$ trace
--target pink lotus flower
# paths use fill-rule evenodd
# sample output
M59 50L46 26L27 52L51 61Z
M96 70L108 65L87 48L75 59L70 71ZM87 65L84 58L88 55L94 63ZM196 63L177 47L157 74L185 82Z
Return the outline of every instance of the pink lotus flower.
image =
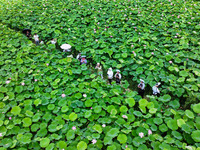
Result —
M150 130L148 130L148 135L151 135L152 133L152 131Z
M93 32L96 33L96 31Z
M180 16L177 17L180 18Z
M11 118L13 117L9 117L9 120L13 119Z
M136 52L132 51L133 54Z
M129 146L126 145L125 147L127 148Z
M191 22L188 22L188 24L191 24Z
M147 45L142 45L145 46Z
M94 40L97 42L98 40L99 39Z
M188 59L189 58L185 59L188 60Z
M176 56L178 55L176 54L175 54Z
M132 48L134 45L131 45Z
M24 86L25 84L26 83L22 82L21 85Z
M166 53L166 55L169 55L169 53Z
M60 95L64 98L66 95L64 94Z
M73 125L72 130L76 130L76 126L74 126Z
M47 66L49 66L49 63L46 63Z
M97 24L99 25L101 23L98 22Z
M95 139L94 139L92 140L92 144L94 144L98 141Z
M11 80L13 78L10 77L9 79Z
M139 135L142 139L144 137L144 133L142 132L140 132Z
M106 31L108 29L103 29Z
M36 82L39 80L35 79L35 83Z
M83 97L87 97L87 95L85 94L83 94Z
M154 55L154 52L150 53L153 55Z
M6 84L9 84L10 82L10 80L8 80L7 79Z
M123 118L127 119L128 117L126 115L122 115Z
M102 127L106 127L105 123L104 125L103 123Z
M174 37L177 38L177 36Z
M94 109L92 107L89 109Z
M109 36L112 38L114 36Z

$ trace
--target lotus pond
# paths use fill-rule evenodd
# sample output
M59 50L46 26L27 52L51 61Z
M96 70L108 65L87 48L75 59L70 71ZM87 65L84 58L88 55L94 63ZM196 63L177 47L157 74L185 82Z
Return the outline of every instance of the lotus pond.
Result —
M166 0L143 0L139 1L117 0L108 1L104 0L72 1L43 0L39 1L33 0L26 1L16 0L1 0L0 5L0 108L0 150L7 150L12 149L21 150L34 149L39 150L43 149L48 150L124 150L177 150L181 149L200 150L200 60L200 36L199 32L200 26L200 1ZM93 69L98 61L102 64L105 76L108 68L120 69L122 76L122 84L117 86L114 82L110 85L99 77ZM72 45L72 53L75 57L78 52L86 54L89 63L82 65L75 59L69 57L58 47L65 43ZM25 28L30 28L33 33L37 33L46 44L37 46L20 32ZM146 86L144 100L138 95L137 86L140 78L144 79ZM161 97L153 97L151 87L161 81ZM51 38L57 38L57 44L53 45L49 42Z

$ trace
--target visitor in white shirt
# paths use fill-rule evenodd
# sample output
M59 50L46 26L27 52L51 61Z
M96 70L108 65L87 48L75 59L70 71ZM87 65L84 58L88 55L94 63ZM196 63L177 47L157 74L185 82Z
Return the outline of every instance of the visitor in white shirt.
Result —
M53 39L52 37L51 42L51 44L56 44L57 43L57 39Z
M152 89L153 91L153 95L158 96L160 95L160 89L159 91L158 86L162 83L159 82L157 83L156 83L155 87L154 85Z
M37 45L39 45L39 36L35 33L33 37L36 44Z
M113 77L113 73L112 68L109 68L107 72L109 83L111 84Z

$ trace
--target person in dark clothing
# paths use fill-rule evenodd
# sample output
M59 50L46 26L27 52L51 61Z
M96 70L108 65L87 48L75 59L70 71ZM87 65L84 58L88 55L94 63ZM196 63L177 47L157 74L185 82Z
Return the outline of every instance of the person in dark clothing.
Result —
M143 98L144 97L144 93L145 89L144 90L145 87L144 80L140 79L140 84L138 84L138 88L139 88L138 92L141 97Z
M115 75L116 83L119 84L121 83L121 77L120 70L116 70L117 72Z

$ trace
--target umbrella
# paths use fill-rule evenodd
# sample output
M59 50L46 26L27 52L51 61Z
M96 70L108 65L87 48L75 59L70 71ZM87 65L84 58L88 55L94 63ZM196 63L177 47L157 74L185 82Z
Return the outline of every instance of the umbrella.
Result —
M61 49L67 50L71 48L71 45L67 44L63 44L59 47L61 47Z
M31 30L29 29L23 29L22 33L23 32L25 35L27 31L31 32Z

